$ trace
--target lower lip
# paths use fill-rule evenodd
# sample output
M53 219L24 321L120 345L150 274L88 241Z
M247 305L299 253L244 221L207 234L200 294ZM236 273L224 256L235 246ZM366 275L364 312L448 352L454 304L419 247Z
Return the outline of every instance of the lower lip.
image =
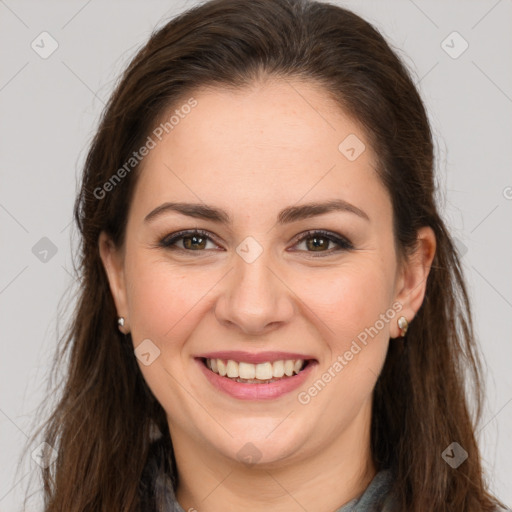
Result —
M263 400L274 399L284 395L296 389L301 386L311 373L317 361L310 361L304 369L297 374L290 377L285 377L281 380L266 384L248 383L240 383L227 377L223 377L207 368L201 359L195 359L202 371L211 384L218 389L235 398L245 400Z

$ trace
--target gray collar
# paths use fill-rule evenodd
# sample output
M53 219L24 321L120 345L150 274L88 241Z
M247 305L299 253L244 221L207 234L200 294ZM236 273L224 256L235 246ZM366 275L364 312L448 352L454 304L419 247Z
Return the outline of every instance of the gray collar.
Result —
M358 497L352 500L341 507L335 512L386 512L391 510L392 502L392 497L388 494L392 483L392 476L390 470L380 470L374 477L364 492ZM172 488L167 487L166 512L185 512L177 501Z
M374 477L364 492L358 497L352 500L341 507L335 512L385 512L392 509L392 497L389 492L392 484L392 475L390 470L380 470Z

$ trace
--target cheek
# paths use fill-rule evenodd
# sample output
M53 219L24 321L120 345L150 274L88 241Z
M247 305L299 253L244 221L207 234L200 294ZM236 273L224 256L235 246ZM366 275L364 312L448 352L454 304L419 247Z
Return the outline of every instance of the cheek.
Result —
M208 285L210 278L199 280L199 274L188 272L186 268L178 268L167 261L149 256L143 252L134 255L131 261L127 262L128 301L130 312L130 325L134 342L138 339L150 338L159 341L161 345L164 339L175 338L178 332L182 333L194 316L194 308L212 285Z
M315 327L321 330L320 338L316 335L326 357L319 369L316 379L311 387L302 389L298 397L299 403L307 406L310 413L314 416L325 418L330 415L337 420L332 422L332 430L338 429L338 422L347 422L358 414L362 406L371 395L385 360L389 339L389 326L396 314L392 307L391 285L388 275L380 265L368 265L333 270L325 279L314 278L315 286L308 284L308 288L304 290L304 295L311 299L308 304L322 322L316 320Z
M322 332L330 342L332 348L336 347L341 348L355 336L366 328L375 324L380 314L384 314L391 306L392 290L388 274L381 266L373 264L361 264L359 265L348 265L326 270L322 277L317 271L314 278L305 281L301 288L300 296L306 304L325 324L325 328Z

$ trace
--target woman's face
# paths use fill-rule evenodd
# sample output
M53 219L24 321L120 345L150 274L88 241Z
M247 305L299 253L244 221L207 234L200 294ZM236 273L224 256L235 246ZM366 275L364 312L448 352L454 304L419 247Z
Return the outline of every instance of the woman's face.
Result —
M144 378L165 410L176 449L189 443L216 457L265 463L296 461L343 443L355 451L361 451L360 440L368 436L372 391L385 359L389 338L398 336L397 318L402 314L411 320L423 299L425 267L409 271L398 268L393 239L391 201L376 173L376 158L362 129L327 98L325 92L310 83L277 80L235 92L219 89L201 90L192 95L198 105L180 111L179 121L160 139L145 158L128 216L125 245L118 252L110 250L103 234L100 246L119 315L125 317ZM263 382L293 365L282 361L310 360L303 371L270 383L240 383L213 373L200 358L209 356L216 361L217 372L223 372L219 358L247 364L227 364L231 376L239 372ZM176 239L168 248L161 242L180 231L201 229L204 233ZM159 208L170 202L189 206L181 213L171 208ZM337 209L304 207L338 201Z

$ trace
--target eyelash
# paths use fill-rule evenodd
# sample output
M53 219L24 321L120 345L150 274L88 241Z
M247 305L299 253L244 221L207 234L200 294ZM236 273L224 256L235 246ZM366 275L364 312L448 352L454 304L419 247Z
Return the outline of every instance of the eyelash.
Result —
M312 257L324 257L343 250L348 251L354 249L352 243L347 239L330 232L322 230L310 230L300 235L303 235L293 244L296 245L303 241L316 236L320 236L338 245L338 248L327 250L329 251L320 251L315 254L315 251L304 251L311 254ZM187 230L167 235L159 241L158 246L171 250L176 250L187 253L202 252L206 251L206 249L200 250L192 250L176 247L174 244L185 237L192 235L199 235L215 243L208 232L200 229L194 230Z

